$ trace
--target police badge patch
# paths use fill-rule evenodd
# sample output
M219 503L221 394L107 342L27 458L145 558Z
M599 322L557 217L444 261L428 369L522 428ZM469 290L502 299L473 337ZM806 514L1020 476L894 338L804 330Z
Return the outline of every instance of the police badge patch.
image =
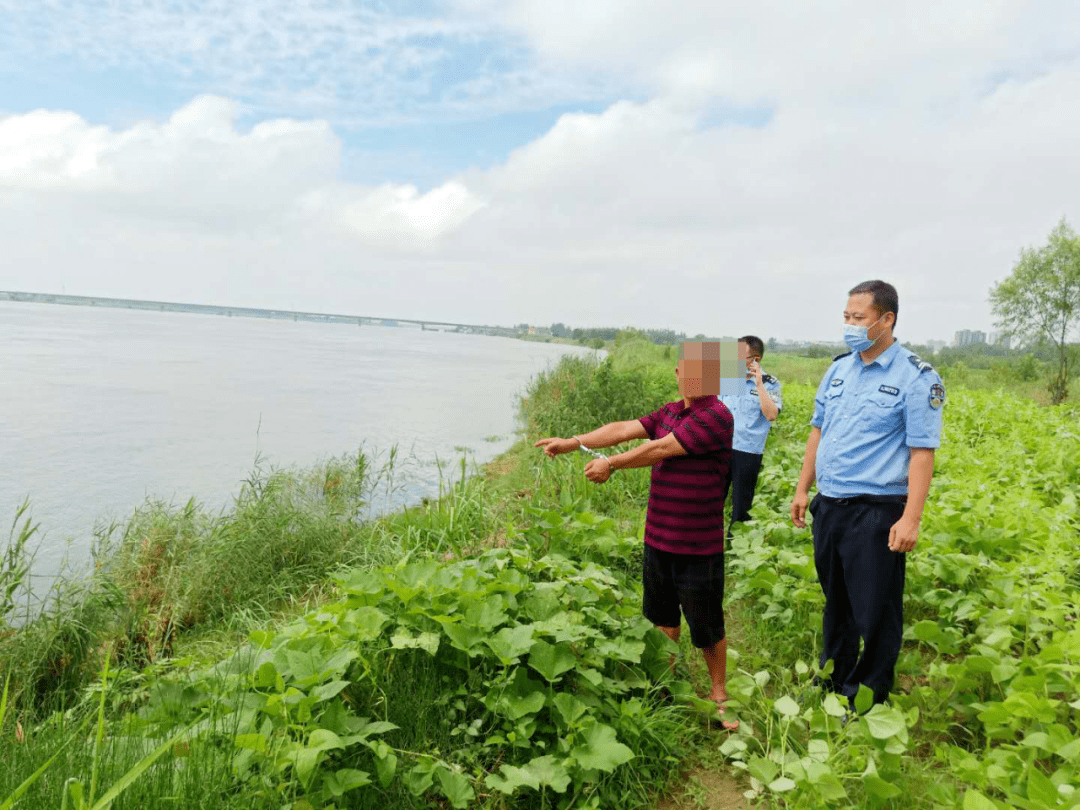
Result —
M835 387L840 385L843 383L843 379L838 379L834 378L830 383L830 386Z
M945 401L946 397L946 393L943 385L936 383L931 386L929 396L929 404L931 408L936 409L941 408Z

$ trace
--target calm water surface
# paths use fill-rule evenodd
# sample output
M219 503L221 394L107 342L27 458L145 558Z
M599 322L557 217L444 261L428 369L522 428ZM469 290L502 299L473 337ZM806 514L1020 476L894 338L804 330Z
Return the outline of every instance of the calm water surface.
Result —
M369 327L0 302L0 515L3 543L18 505L28 496L43 536L33 570L47 579L67 560L75 566L88 560L95 527L125 518L148 497L181 504L193 496L214 511L228 506L252 470L257 455L268 465L305 467L364 447L384 454L395 443L409 459L404 497L415 498L438 491L436 458L455 462L468 447L470 461L485 462L510 446L514 437L516 398L532 375L554 364L562 353L584 349L506 339L399 328Z

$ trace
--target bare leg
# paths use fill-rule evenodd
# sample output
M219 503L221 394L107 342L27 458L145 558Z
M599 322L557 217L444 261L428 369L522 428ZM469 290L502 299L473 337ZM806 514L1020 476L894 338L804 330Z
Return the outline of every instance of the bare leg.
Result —
M726 638L717 642L710 647L702 648L702 653L706 663L712 683L709 699L717 703L720 715L724 714L724 704L728 697L726 690L726 670L727 648ZM728 730L737 730L739 723L735 721L722 721L723 727Z

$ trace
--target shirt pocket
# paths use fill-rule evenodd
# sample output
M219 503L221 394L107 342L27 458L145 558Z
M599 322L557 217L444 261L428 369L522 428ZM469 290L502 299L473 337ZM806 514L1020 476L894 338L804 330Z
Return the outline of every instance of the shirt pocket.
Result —
M900 397L882 393L876 393L869 397L865 405L862 409L862 414L868 427L883 432L890 433L898 428L902 427L903 417L903 403Z

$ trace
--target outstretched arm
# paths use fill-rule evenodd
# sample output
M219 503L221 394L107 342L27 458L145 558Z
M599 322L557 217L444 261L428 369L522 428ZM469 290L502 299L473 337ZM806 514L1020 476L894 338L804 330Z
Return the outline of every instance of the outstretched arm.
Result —
M541 439L533 445L542 448L550 458L563 453L572 452L582 445L592 448L610 447L629 440L649 438L647 432L639 419L610 423L590 432L566 439L554 437Z

